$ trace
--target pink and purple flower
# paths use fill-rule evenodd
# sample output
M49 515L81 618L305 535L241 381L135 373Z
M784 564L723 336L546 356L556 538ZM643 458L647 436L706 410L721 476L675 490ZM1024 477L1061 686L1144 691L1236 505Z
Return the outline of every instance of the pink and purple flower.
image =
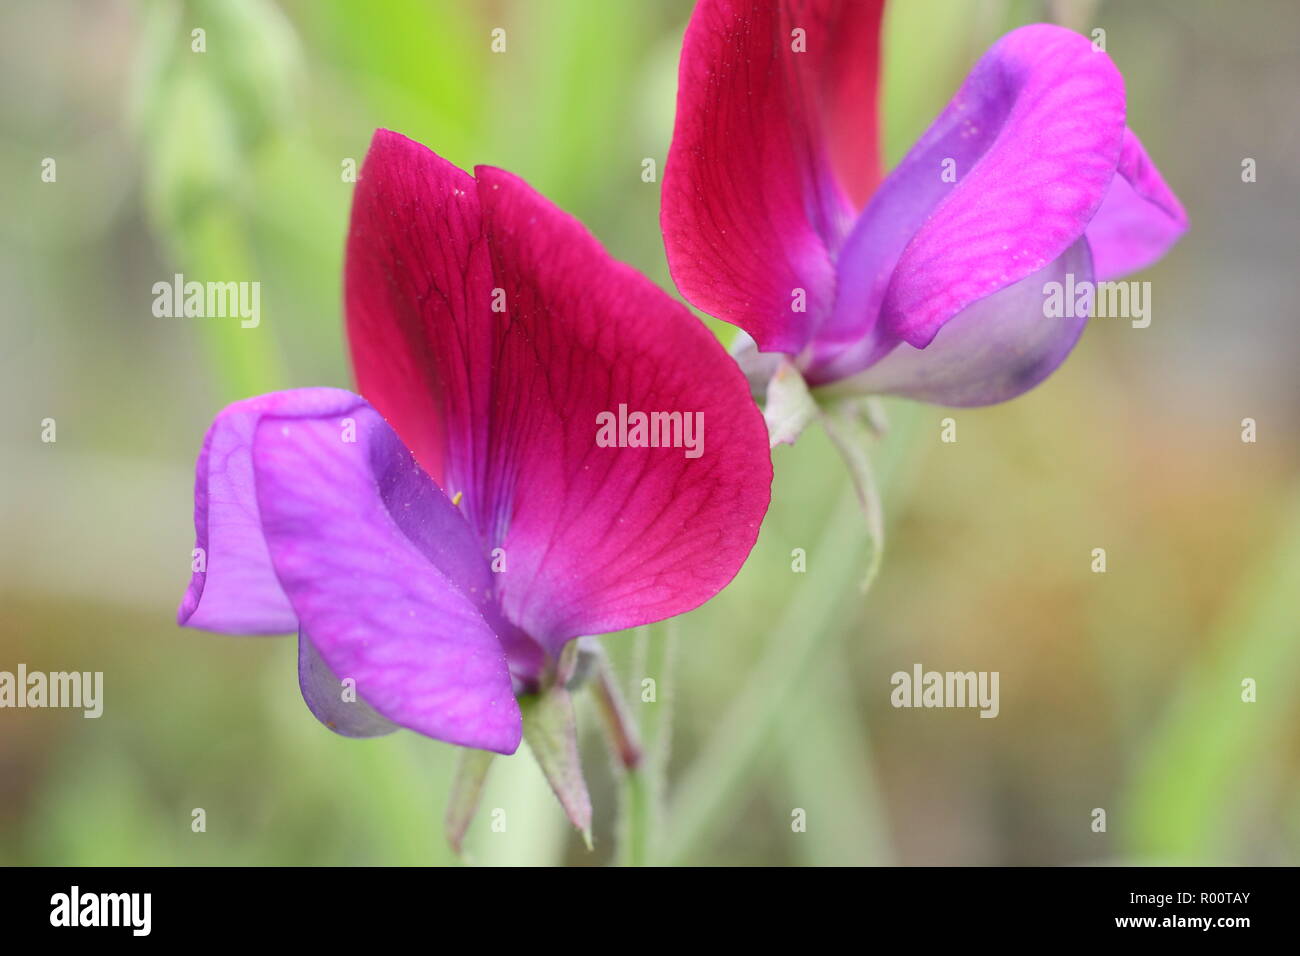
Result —
M881 180L877 112L882 0L699 0L688 28L681 56L676 126L664 180L661 220L671 272L682 293L698 308L745 329L761 352L784 354L810 385L843 394L891 393L943 404L972 407L1007 400L1038 384L1061 364L1081 334L1087 315L1044 317L1044 286L1072 275L1076 283L1111 280L1154 263L1187 228L1185 212L1126 123L1125 83L1111 58L1083 36L1051 25L1029 25L1004 36L978 62L952 101L895 169Z
M236 402L217 415L198 458L195 494L196 554L203 556L178 613L182 625L235 634L298 633L301 690L314 715L343 735L370 736L403 727L455 744L511 754L521 741L520 693L535 691L569 640L663 620L707 601L732 579L752 548L769 501L771 468L763 420L735 363L697 319L636 271L611 259L591 235L514 176L486 166L468 175L415 142L382 129L375 136L355 194L346 263L347 330L360 395L331 387L284 391ZM598 421L621 407L701 416L709 441L698 458L674 448L597 443Z

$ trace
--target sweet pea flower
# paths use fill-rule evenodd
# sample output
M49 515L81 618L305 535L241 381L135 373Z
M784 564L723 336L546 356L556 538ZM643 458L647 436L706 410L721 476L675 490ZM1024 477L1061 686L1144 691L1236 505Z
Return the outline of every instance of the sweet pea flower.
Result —
M735 362L690 312L634 270L613 260L584 228L507 171L479 166L471 176L404 136L381 130L375 135L355 193L346 257L346 321L359 395L336 388L304 388L237 401L215 417L198 458L195 491L196 569L178 614L182 625L232 634L298 633L301 692L314 715L341 735L371 736L403 727L465 747L512 754L521 742L520 694L536 692L571 639L643 625L685 612L708 600L732 579L751 550L769 501L771 467L763 421ZM622 407L647 413L696 414L708 431L696 457L666 443L597 442L600 423Z
M894 170L880 179L877 107L882 0L699 0L687 30L680 62L676 126L664 178L661 222L672 277L685 297L703 311L743 328L763 353L775 353L823 395L895 394L946 405L973 406L1005 401L1035 386L1061 364L1079 337L1089 314L1087 304L1063 318L1044 317L1047 284L1109 281L1158 260L1187 227L1185 212L1126 123L1124 81L1112 60L1081 35L1052 25L1029 25L1005 35L981 58L949 105ZM774 367L749 355L750 365L768 376Z

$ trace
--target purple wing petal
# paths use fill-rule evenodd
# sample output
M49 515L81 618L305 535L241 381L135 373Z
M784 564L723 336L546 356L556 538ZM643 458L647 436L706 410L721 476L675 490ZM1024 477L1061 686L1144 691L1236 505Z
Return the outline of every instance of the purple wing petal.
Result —
M1063 255L1045 269L973 303L948 321L924 350L904 342L865 371L835 384L831 390L852 393L890 393L943 405L980 406L1008 400L1036 386L1062 363L1080 336L1088 318L1086 313L1061 317L1045 316L1046 283L1064 282L1069 274L1077 284L1093 280L1088 241L1080 239Z
M969 305L1049 266L1083 235L1110 189L1125 141L1123 80L1110 58L1080 35L1055 26L1031 25L1007 34L980 60L952 102L880 188L847 241L838 265L840 291L833 317L819 334L818 367L810 369L809 379L820 383L865 367L903 340L918 349L928 345L945 323Z
M361 404L351 412L356 438L350 442L338 419L265 416L256 426L253 453L258 505L271 562L297 617L329 670L340 679L351 678L360 697L389 721L451 743L512 754L521 737L521 722L504 647L474 599L485 561L472 544L461 515L423 472L393 431L371 407Z
M316 718L331 730L348 737L369 737L385 735L397 730L398 726L375 712L364 699L354 693L346 697L344 684L325 662L305 631L300 629L298 665L300 685L305 703Z
M196 465L195 510L196 547L204 569L195 571L178 612L178 624L233 634L287 634L297 630L297 619L274 574L264 540L256 500L251 452L254 430L263 416L273 414L283 417L345 416L362 403L358 396L339 389L317 388L273 393L234 403L221 412L208 430Z
M1160 258L1187 229L1188 221L1182 206L1147 155L1136 135L1126 128L1123 148L1117 172L1101 207L1088 225L1086 234L1092 250L1097 280L1107 281L1144 268Z

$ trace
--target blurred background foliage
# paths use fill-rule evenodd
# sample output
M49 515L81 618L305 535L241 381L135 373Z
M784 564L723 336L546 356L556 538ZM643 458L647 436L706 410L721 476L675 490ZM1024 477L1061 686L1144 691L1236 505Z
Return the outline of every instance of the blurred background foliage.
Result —
M1052 864L1133 862L1300 863L1300 502L1297 393L1300 8L1291 2L907 0L890 8L885 37L884 152L895 163L993 39L1018 24L1053 17L1084 29L1100 25L1128 83L1130 121L1190 211L1193 231L1149 273L1156 307L1150 329L1095 321L1064 368L1039 389L1005 406L956 412L958 443L939 443L943 409L890 402L895 429L879 451L891 535L883 571L867 598L851 589L863 546L846 508L847 477L821 433L777 451L773 507L749 565L716 601L675 623L672 682L663 666L667 625L604 640L629 683L656 668L672 715L667 860L724 863ZM440 832L454 751L408 732L362 743L333 736L315 722L297 695L293 642L178 631L173 614L188 575L193 456L221 404L258 391L350 382L340 320L340 262L352 186L340 174L380 125L409 134L464 168L483 162L511 169L584 221L611 250L670 289L657 225L658 185L641 181L642 159L662 165L671 134L676 56L690 0L104 0L14 0L0 10L3 325L0 329L0 670L103 670L105 716L90 721L71 711L0 710L0 862L11 864L412 864L451 861ZM526 754L495 762L483 808L507 810L507 833L492 833L482 812L466 841L477 862L603 864L611 855L617 787L589 708L580 715L597 816L596 851L581 848ZM889 675L916 662L937 670L1000 670L1002 714L891 709ZM190 278L262 282L262 323L153 317L151 285L181 270ZM773 702L762 725L747 720L746 702ZM1092 548L1107 548L1109 573L1090 573ZM808 549L808 573L791 574L790 550ZM1258 420L1259 443L1240 442L1242 418ZM1241 183L1242 157L1257 159L1258 183ZM1258 681L1258 703L1240 702L1245 677ZM45 417L57 420L57 444L39 441ZM1094 807L1108 810L1108 832L1091 832ZM807 833L791 833L792 809L807 810ZM506 53L489 51L493 28L506 29ZM57 160L57 182L40 181L43 158ZM190 831L194 807L206 809L207 832ZM191 52L192 29L205 29L206 53Z

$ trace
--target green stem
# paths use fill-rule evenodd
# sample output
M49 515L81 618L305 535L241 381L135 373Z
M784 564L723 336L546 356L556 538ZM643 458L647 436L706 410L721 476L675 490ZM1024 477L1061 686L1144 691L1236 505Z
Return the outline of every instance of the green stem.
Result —
M784 767L791 807L804 807L810 826L791 842L799 865L863 866L891 865L893 856L881 789L876 778L870 736L858 708L845 647L832 647L814 662L779 730L779 766Z
M652 834L655 829L654 797L651 784L642 770L629 770L624 774L621 790L619 852L619 862L621 866L642 867L650 864Z
M850 588L858 566L856 560L829 561L823 579L806 581L773 629L764 658L745 682L746 690L737 698L722 722L684 777L670 808L671 825L664 860L670 865L680 865L699 845L738 788L749 765L761 751L806 667L830 632L840 596ZM862 535L855 496L850 492L842 496L817 543L814 554L859 554L855 545Z
M818 573L809 575L769 635L763 659L745 682L746 689L735 701L684 777L670 806L671 827L662 858L667 865L679 865L700 846L708 832L725 813L784 712L809 665L841 629L836 627L837 612L850 597L860 599L861 591L870 585L880 565L876 541L862 590L853 588L865 537L856 489L846 489L832 511L812 554L837 556L837 560L820 561ZM916 406L905 405L898 409L889 444L892 453L877 477L884 493L897 484L915 437Z
M634 762L625 761L621 782L618 861L622 866L648 866L659 862L663 811L664 782L671 736L671 670L677 627L675 620L663 625L663 632L652 640L650 627L638 629L627 700L633 701L628 709L640 719L627 721L638 728L639 752ZM616 693L611 669L610 693ZM644 684L645 680L654 680L653 690Z
M631 772L637 770L644 756L636 726L629 713L627 705L619 688L608 657L601 651L597 657L592 685L592 691L612 749L625 771Z

